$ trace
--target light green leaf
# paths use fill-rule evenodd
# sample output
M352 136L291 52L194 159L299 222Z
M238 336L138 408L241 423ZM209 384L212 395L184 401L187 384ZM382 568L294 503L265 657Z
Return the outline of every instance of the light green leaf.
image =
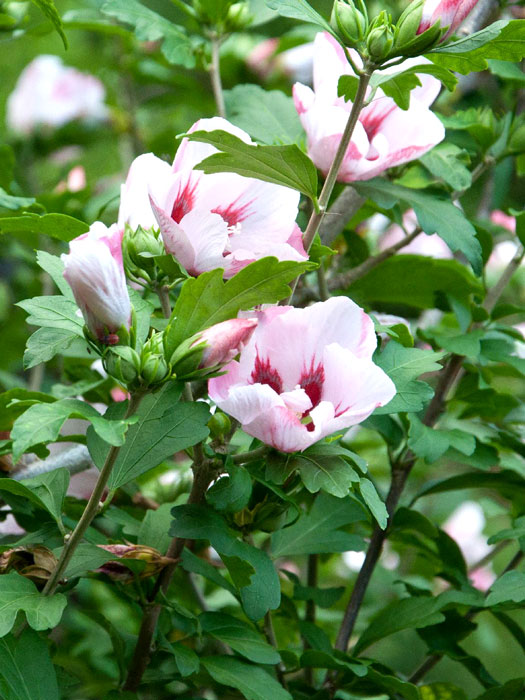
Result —
M103 13L116 18L126 24L134 26L136 38L140 41L155 41L162 40L162 53L169 62L176 65L181 65L187 68L194 68L196 64L192 42L186 33L184 27L175 24L135 0L107 0L101 8Z
M313 24L318 26L333 36L339 41L337 36L331 26L320 14L316 12L306 0L266 0L267 6L276 11L282 16L301 20L304 22Z
M522 603L525 599L525 572L511 570L505 573L495 581L491 587L488 595L486 601L487 606L491 606L503 603Z
M493 23L484 29L457 41L439 46L425 56L435 63L456 72L467 74L473 71L480 71L487 68L487 59L497 59L506 61L519 62L525 55L525 27L522 20L501 20Z
M65 575L68 579L84 575L95 570L107 562L118 559L117 556L93 544L87 543L80 543L77 547L67 567ZM54 555L60 556L61 550L57 550Z
M229 656L208 656L201 659L202 664L217 683L230 687L237 688L246 700L288 700L292 700L292 696L269 674L261 668L248 664Z
M234 124L248 133L252 138L261 143L269 145L298 143L303 137L304 131L291 98L278 90L267 91L255 84L236 85L232 90L225 91L225 100L228 119Z
M79 338L79 333L63 328L47 327L43 327L36 330L28 339L23 358L24 369L27 370L41 363L51 360L55 355L59 354L70 347L74 339Z
M415 348L406 348L390 339L382 353L374 356L375 363L383 369L396 385L396 396L385 406L376 410L374 415L399 412L416 412L421 410L427 401L431 399L434 393L432 388L425 382L417 380L419 376L424 373L440 370L441 366L436 362L443 357L444 353L428 351Z
M295 144L279 146L259 145L250 145L228 132L221 130L210 131L196 131L186 135L191 140L209 144L221 151L206 158L194 168L202 170L207 174L222 172L233 172L246 177L254 178L300 191L315 202L317 198L317 170L312 161Z
M42 269L48 273L55 283L62 295L69 299L74 300L72 289L64 277L64 264L62 260L59 256L52 255L46 251L38 250L36 252L36 259L37 263Z
M41 215L34 213L26 213L21 216L13 217L0 218L0 234L8 234L14 236L23 240L34 234L46 235L67 242L88 231L90 227L85 223L65 214L53 213Z
M483 269L480 243L476 237L476 231L460 209L453 204L449 198L445 198L441 194L404 187L390 182L381 178L374 178L366 182L357 182L352 184L360 194L370 198L380 206L390 209L399 201L406 203L414 209L419 225L425 233L430 234L436 233L445 241L452 251L462 252L468 260L476 274L480 275Z
M465 161L468 156L465 151L454 144L446 142L439 144L422 156L419 160L433 175L440 178L454 190L461 191L468 189L472 182L471 172L465 164Z
M29 315L25 322L31 325L40 326L48 328L55 328L65 330L80 337L84 338L83 328L84 324L83 318L77 314L78 308L75 302L62 296L42 296L21 301L16 304L24 309Z
M12 628L19 611L24 611L29 625L34 629L39 631L56 627L60 621L62 614L67 602L66 597L59 593L52 596L42 596L38 591L34 583L28 579L16 573L8 573L0 577L0 637L4 637Z
M166 551L172 539L168 535L169 526L171 522L171 510L172 504L168 503L163 503L155 510L148 510L140 525L137 536L137 543L155 548L162 553Z
M180 343L194 334L210 326L237 316L239 309L249 309L259 304L276 303L289 295L291 290L288 283L310 267L310 263L300 263L288 261L280 262L275 258L264 258L245 267L231 279L226 282L222 281L222 270L218 269L207 272L185 282L173 310L169 325L166 330L164 342L167 356L170 357Z
M359 484L359 489L361 494L372 514L378 523L381 529L385 530L388 520L388 513L385 505L379 496L373 484L369 479L361 478Z
M5 209L14 210L24 209L29 207L36 202L34 198L22 197L10 195L2 188L0 186L0 207Z
M65 49L68 50L68 44L66 36L63 30L63 25L54 3L53 0L31 0L43 13L51 22L60 36L62 40Z
M340 498L345 497L348 493L352 483L359 481L359 476L344 457L343 450L336 445L331 445L324 443L319 443L294 456L290 462L290 466L298 471L305 486L312 494L321 490Z
M381 88L386 95L392 98L401 109L408 110L410 103L410 94L413 89L421 85L421 82L417 76L419 74L430 74L439 79L449 91L453 91L457 83L457 79L452 72L438 65L420 64L408 68L402 71L395 73L375 73L372 77L370 84Z
M364 540L359 536L347 533L339 528L355 522L367 521L369 517L364 507L354 496L350 494L344 498L338 498L321 492L314 502L309 512L302 515L294 524L273 533L271 539L273 556L278 557L305 554L341 552L349 550L358 551L363 551L366 546Z
M0 687L2 687L4 700L59 700L60 696L55 670L51 661L47 641L30 629L25 629L18 638L11 635L0 639Z
M280 662L280 657L277 651L271 646L248 624L230 615L213 612L205 612L198 617L203 631L226 643L234 650L254 663L265 664L275 664Z
M61 522L61 518L64 500L69 485L70 477L70 473L65 467L61 467L50 472L38 475L30 479L24 480L24 485L29 489L37 496L57 522Z

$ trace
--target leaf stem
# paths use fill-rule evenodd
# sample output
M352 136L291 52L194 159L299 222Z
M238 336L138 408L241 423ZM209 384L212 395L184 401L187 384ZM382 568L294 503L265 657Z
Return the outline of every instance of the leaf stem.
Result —
M262 446L249 451L232 456L232 461L236 464L243 464L255 461L265 456L269 450L269 447L265 445Z
M211 63L209 69L210 77L218 114L221 117L226 118L226 112L220 70L220 52L221 38L216 32L210 33Z
M77 547L80 543L86 531L97 514L99 510L101 499L113 467L119 454L120 446L111 446L90 498L79 521L65 544L60 557L54 570L41 593L46 596L52 595L58 586ZM135 413L144 395L137 393L130 396L125 418L129 417Z
M160 285L156 287L156 291L160 301L163 314L164 318L169 319L172 313L169 292L169 286L165 285Z

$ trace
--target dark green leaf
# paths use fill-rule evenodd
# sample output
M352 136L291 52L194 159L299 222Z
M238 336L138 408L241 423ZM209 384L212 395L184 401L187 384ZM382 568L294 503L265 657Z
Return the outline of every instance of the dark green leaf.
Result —
M32 391L22 388L14 388L0 394L0 431L10 431L14 421L33 403L48 402L56 401L54 397L48 394L42 392Z
M309 513L303 514L293 525L274 532L271 539L272 543L272 553L276 557L305 554L338 552L350 550L357 551L363 551L365 547L364 540L359 536L347 533L338 529L353 522L366 521L368 516L364 508L353 495L348 495L344 498L338 498L321 492L314 502Z
M312 494L321 490L340 498L346 497L352 483L359 481L359 477L355 470L349 465L342 454L343 450L337 446L324 443L318 443L292 458L289 465L298 471L305 486Z
M207 612L198 617L203 631L224 642L237 652L251 661L261 664L275 664L280 662L280 657L277 651L271 646L248 624L232 616L220 613Z
M223 476L217 481L213 485L206 493L206 499L216 510L228 512L237 512L246 507L250 498L252 491L252 484L250 475L247 470L232 463L228 463L227 468L229 476Z
M229 656L209 656L201 658L202 664L217 683L238 689L246 700L267 700L271 698L275 700L292 700L292 696L269 674L259 667L247 664Z
M137 543L153 547L162 553L166 551L170 543L171 539L168 534L169 526L171 522L171 510L172 504L168 503L164 503L155 510L148 510L140 525L137 536Z
M491 606L503 603L522 603L525 599L525 573L518 571L508 571L498 578L491 587L488 595L486 601L487 606Z
M95 545L88 543L80 543L76 549L69 563L65 574L67 578L72 578L84 575L97 569L107 562L118 559L117 556ZM59 551L55 553L59 556Z
M176 65L181 65L187 68L195 67L195 58L192 43L184 28L174 24L160 15L135 0L107 0L102 7L102 13L115 17L124 23L134 26L136 36L139 41L155 41L162 40L162 53L169 62Z
M60 620L67 601L65 596L59 593L52 596L42 596L38 591L34 583L28 579L16 573L10 573L0 576L0 637L4 637L11 629L20 610L25 612L28 624L37 631L49 629L57 626Z
M261 143L269 145L297 143L303 138L304 132L291 97L278 90L268 91L257 85L250 84L236 86L231 90L225 92L226 109L229 121L247 132L252 138Z
M465 151L454 144L446 142L439 144L422 156L419 160L433 175L441 179L452 188L460 192L469 188L472 182L472 175L465 163Z
M338 97L344 97L345 101L349 101L353 102L356 96L359 84L359 78L355 76L351 75L342 75L339 79L338 84L337 91Z
M0 218L0 234L8 234L26 240L34 234L46 235L60 240L68 242L89 230L89 226L85 223L65 214L53 213L41 215L34 213L27 213L18 217L12 217Z
M359 484L359 490L366 504L381 528L381 529L385 529L388 521L388 515L386 507L380 498L373 484L369 479L361 478Z
M47 642L32 630L26 628L18 638L11 635L0 639L0 675L3 700L59 700L60 696L55 670L50 658Z
M250 145L230 133L220 130L210 132L196 131L186 135L190 140L208 143L221 151L208 157L194 167L203 171L207 174L222 172L233 172L246 177L254 178L300 191L315 202L317 197L317 171L311 160L295 144L279 146L259 145Z
M375 178L366 182L352 183L359 193L371 199L381 206L390 209L399 201L405 202L413 208L420 226L425 233L430 234L437 233L454 252L459 251L463 253L471 265L476 274L481 274L483 265L482 260L480 243L476 237L476 231L460 209L449 200L441 195L405 187L387 181L381 178Z
M519 678L517 679L511 680L499 687L495 688L491 688L475 699L476 700L522 700L525 689L525 678Z
M287 297L291 290L287 283L309 268L309 263L281 262L274 258L265 258L248 265L227 282L222 282L222 270L213 270L186 281L183 285L165 334L166 354L170 357L180 343L194 334L212 325L237 316L239 310L251 308L259 304L275 303Z
M30 479L24 480L24 485L35 495L40 499L46 509L53 517L57 522L61 522L62 511L65 496L69 485L70 477L70 473L65 467L61 467L50 472L38 475Z
M198 574L230 592L234 596L238 595L235 587L223 576L219 572L217 568L204 559L198 557L187 548L185 548L182 555L181 564L186 571Z
M320 15L316 12L306 0L266 0L267 6L276 11L282 16L301 20L304 22L316 25L337 38L330 24Z
M170 649L173 654L177 668L182 677L186 677L198 672L200 664L199 662L199 658L193 650L181 643L171 643L169 645Z

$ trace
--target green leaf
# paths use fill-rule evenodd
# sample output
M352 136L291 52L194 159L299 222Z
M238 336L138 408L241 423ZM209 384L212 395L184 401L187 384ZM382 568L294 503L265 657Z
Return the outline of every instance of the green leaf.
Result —
M68 579L84 575L97 569L107 562L118 559L117 556L93 544L87 543L82 543L77 546L67 567L65 575ZM58 557L62 550L55 552Z
M260 304L275 303L287 297L292 292L287 283L310 268L310 264L286 261L280 262L275 258L265 258L248 265L227 282L222 281L222 270L218 269L207 272L185 282L173 310L170 322L165 332L165 350L169 358L181 342L196 333L210 326L237 316L239 309L249 309Z
M406 348L390 339L382 353L374 356L375 363L383 369L396 385L396 396L385 406L376 410L374 415L380 415L385 413L406 412L418 412L423 408L427 401L433 397L433 390L428 384L417 379L421 374L434 371L440 370L441 366L436 361L442 358L444 353L428 351L415 348Z
M503 574L495 581L491 587L486 600L487 607L503 603L522 603L525 599L525 572L511 570Z
M373 484L369 479L361 478L359 484L359 490L364 500L381 529L385 529L388 521L388 513L385 505L379 496Z
M469 357L475 359L479 357L480 351L480 342L485 334L484 330L479 329L464 333L457 331L451 334L429 332L429 337L433 338L438 345L449 352Z
M410 103L410 94L413 89L422 85L416 74L430 74L439 79L449 91L453 91L457 83L457 79L452 72L440 66L430 64L420 64L396 73L377 73L372 76L371 85L375 87L380 87L387 96L391 97L400 108L404 110L408 110Z
M339 529L349 524L367 520L368 516L364 507L354 496L349 495L344 498L338 498L321 492L314 502L309 512L302 515L294 524L273 533L271 539L273 556L278 557L305 554L342 552L350 550L357 551L363 551L366 546L364 540L359 536L347 533Z
M213 612L205 612L198 617L203 631L224 642L237 652L251 661L261 664L277 664L281 660L277 651L270 645L248 624L230 615Z
M29 207L36 202L34 198L22 197L10 195L0 186L0 208L12 210L24 209Z
M317 169L309 158L295 144L275 146L247 144L237 137L223 130L208 131L196 131L185 135L191 140L209 144L221 151L206 158L194 168L202 170L207 174L222 172L230 172L298 190L315 202L317 198Z
M409 417L410 423L408 445L415 455L424 459L430 464L438 460L450 447L450 442L446 435L441 431L425 426L415 414Z
M354 654L359 654L370 645L383 638L405 629L415 629L432 625L442 622L445 618L439 611L440 601L436 598L424 596L403 599L392 603L382 610L378 614L367 627L359 639L354 649Z
M268 610L277 608L280 603L280 586L278 576L271 561L265 552L237 539L220 515L206 506L189 505L175 507L171 510L174 518L170 531L170 535L190 539L206 539L218 551L221 556L225 555L225 561L232 557L237 557L251 565L256 572L251 576L249 584L239 589L244 609L250 619L257 620L262 618Z
M84 324L82 317L77 315L78 308L75 302L62 296L43 296L21 301L16 304L24 309L29 315L25 322L31 325L66 330L75 335L84 338L83 328Z
M356 96L359 84L359 77L352 75L343 75L338 79L337 93L339 97L344 97L345 101L353 102Z
M306 0L266 0L266 5L270 8L278 12L280 16L301 20L304 22L313 24L318 26L333 36L339 41L337 36L329 23L320 15L316 12Z
M439 144L422 156L419 160L433 175L441 179L454 190L461 191L468 189L472 182L472 176L470 171L465 164L465 158L466 152L454 144L446 142Z
M390 182L381 178L374 178L366 182L357 182L353 184L360 194L371 199L380 206L390 209L399 201L406 203L413 208L420 226L424 232L430 235L436 233L445 241L452 251L458 251L463 253L471 265L475 273L480 275L483 267L480 244L476 236L476 230L458 207L440 193L432 193L405 187Z
M228 463L227 468L229 476L223 476L217 481L213 485L206 493L206 501L212 505L216 510L235 513L246 507L249 501L252 491L252 483L250 475L247 470L232 463Z
M294 600L303 600L301 601L312 600L318 606L322 608L330 608L340 599L346 590L344 586L325 588L321 588L310 586L302 586L299 581L298 577L293 576L294 584L294 591L293 596ZM286 572L290 577L290 572Z
M170 643L169 647L174 657L177 668L183 678L187 677L198 671L200 666L199 658L193 650L181 643Z
M170 543L171 539L168 534L169 526L171 522L171 510L172 504L168 503L164 503L155 510L148 510L140 525L137 536L137 543L153 547L162 552L166 551Z
M525 537L525 516L521 516L515 520L511 528L506 528L493 535L488 539L487 543L491 545L501 541L515 539L520 539Z
M187 68L194 68L196 64L192 43L183 27L172 23L168 20L135 0L107 0L101 8L102 12L134 27L136 36L139 41L155 41L162 40L162 53L169 62L176 65L181 65Z
M293 103L292 98L277 90L268 91L255 84L241 84L224 93L227 114L229 121L247 132L252 138L261 143L269 145L298 143L304 137L304 131Z
M407 681L401 680L393 675L386 673L382 673L372 668L368 667L367 680L375 684L375 686L389 693L389 698L396 697L400 697L406 700L421 700L421 698L418 687Z
M481 285L465 266L454 260L440 260L422 256L404 254L393 256L378 265L363 277L352 284L348 293L351 298L359 304L374 308L380 307L389 309L396 305L405 305L410 308L418 309L437 308L448 311L449 305L446 295L450 294L466 303L472 293L482 293Z
M9 573L0 576L0 637L3 637L10 632L15 622L16 617L19 611L25 612L29 626L38 631L49 629L57 626L60 621L63 611L67 603L66 597L59 593L52 596L42 596L38 591L34 583L28 579L16 573Z
M509 681L503 685L496 688L491 688L475 699L476 700L522 700L525 687L525 678L520 678Z
M171 383L164 386L159 392L146 396L141 403L136 413L138 420L129 428L124 443L119 452L108 483L109 489L116 489L159 464L177 452L193 445L205 439L209 432L206 424L209 419L209 407L203 403L179 403L181 388L177 383ZM87 440L88 448L95 464L101 469L109 448L95 436L90 427L87 432ZM112 418L118 410L122 416L126 409L122 402L105 415Z
M64 277L64 264L62 260L59 256L52 255L46 251L38 250L36 252L36 259L37 263L42 269L48 273L55 283L62 295L67 298L74 300L72 289Z
M324 443L317 443L300 454L294 455L290 462L290 466L298 471L305 486L312 494L321 490L340 498L347 496L352 483L359 481L359 476L344 458L344 450L336 445L332 445Z
M43 327L36 330L28 339L23 358L24 369L27 370L43 362L49 361L56 355L61 353L69 347L75 339L79 337L78 332L62 328L48 327Z
M70 474L67 468L61 467L47 473L41 474L30 479L24 480L24 485L34 493L40 500L46 509L53 517L57 522L61 522L61 518L64 500L69 484L70 478Z
M0 684L3 700L60 700L60 695L55 670L51 661L47 642L32 630L26 628L18 638L11 635L0 639Z
M483 473L478 470L457 475L441 480L430 481L421 488L414 499L414 502L423 496L470 488L483 488L494 489L511 500L515 497L523 493L525 486L525 480L520 476L509 470L505 470L495 473Z
M59 240L67 242L88 231L89 227L86 223L65 214L53 213L41 215L34 213L27 213L18 217L12 217L0 218L0 234L8 234L27 241L30 236L37 234L46 235Z
M308 667L330 669L346 672L350 671L353 674L359 677L367 676L367 666L359 664L357 659L354 663L349 661L346 655L336 650L330 650L330 652L318 649L311 649L304 652L301 656L301 667ZM327 648L330 649L329 643Z
M232 657L224 656L208 656L201 659L202 664L217 683L230 687L237 688L246 700L267 700L271 698L275 700L292 700L292 696L269 674L261 668L240 661Z
M11 432L11 438L13 442L13 457L15 461L31 447L43 443L55 441L58 437L63 424L71 416L90 421L94 429L104 441L112 445L122 445L124 441L124 435L128 424L121 420L109 421L102 417L94 407L82 401L74 399L63 399L52 403L40 403L30 406L16 421Z
M48 402L56 401L54 397L45 393L36 391L32 391L22 388L14 388L0 394L0 431L10 431L15 420L33 403Z
M488 67L487 59L497 59L506 61L519 62L525 55L525 26L521 20L501 20L493 23L484 29L460 40L437 47L425 56L433 62L450 70L464 74L484 70Z
M224 577L220 574L217 568L204 559L198 557L187 548L185 548L182 554L181 561L181 565L186 571L198 574L211 581L220 587L230 592L234 596L238 595L235 587Z
M53 0L31 0L43 13L51 22L60 36L62 40L65 49L68 50L68 44L67 39L63 30L63 25L54 3Z

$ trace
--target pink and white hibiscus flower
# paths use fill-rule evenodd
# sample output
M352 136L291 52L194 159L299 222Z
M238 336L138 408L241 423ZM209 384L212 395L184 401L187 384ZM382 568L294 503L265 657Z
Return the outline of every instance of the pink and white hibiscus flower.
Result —
M439 93L441 84L433 75L418 75L422 85L411 92L410 108L405 111L400 108L378 88L374 100L361 111L338 176L338 181L347 182L371 179L387 169L415 159L427 152L444 138L445 130L440 120L428 109ZM353 75L352 69L346 58L342 48L328 33L318 33L314 43L314 90L300 83L295 84L293 90L294 101L302 124L307 134L308 154L323 174L327 174L342 137L353 104L337 96L338 80L343 75ZM407 59L387 72L397 72L411 65L421 64L424 58ZM359 64L359 56L352 51L353 59Z
M76 301L82 312L85 321L92 335L105 344L116 344L118 340L118 331L123 326L129 330L131 317L131 308L122 261L122 243L123 231L115 224L108 228L102 222L95 222L86 233L69 242L70 252L61 256L65 266L64 276L72 289Z
M172 167L152 154L142 155L133 162L126 183L122 188L119 225L150 227L159 224L166 251L171 254L194 276L211 269L224 268L226 278L230 277L251 262L267 256L274 256L281 260L305 260L307 256L302 243L301 232L295 221L298 211L299 193L289 188L229 173L207 175L193 168L204 159L217 151L211 146L184 139L177 153ZM219 129L230 132L247 143L252 143L248 135L222 118L201 119L191 127L190 132L200 130L211 131Z
M389 402L396 392L393 382L371 359L377 344L373 322L360 307L346 297L336 297L303 309L282 306L269 308L256 313L259 323L250 340L241 352L239 361L233 361L225 367L227 374L209 380L209 397L224 411L240 421L245 432L284 452L301 451L333 432L343 430L364 420L378 407Z
M75 119L98 121L108 118L108 108L104 103L105 89L102 83L92 75L82 73L71 67L64 66L60 58L53 55L41 55L36 58L22 71L14 90L7 100L7 123L11 130L20 134L29 134L40 126L58 128Z
M451 35L459 26L476 5L479 0L425 0L420 24L416 33L420 35L439 20L442 28L448 27L448 30L441 40L442 42Z

